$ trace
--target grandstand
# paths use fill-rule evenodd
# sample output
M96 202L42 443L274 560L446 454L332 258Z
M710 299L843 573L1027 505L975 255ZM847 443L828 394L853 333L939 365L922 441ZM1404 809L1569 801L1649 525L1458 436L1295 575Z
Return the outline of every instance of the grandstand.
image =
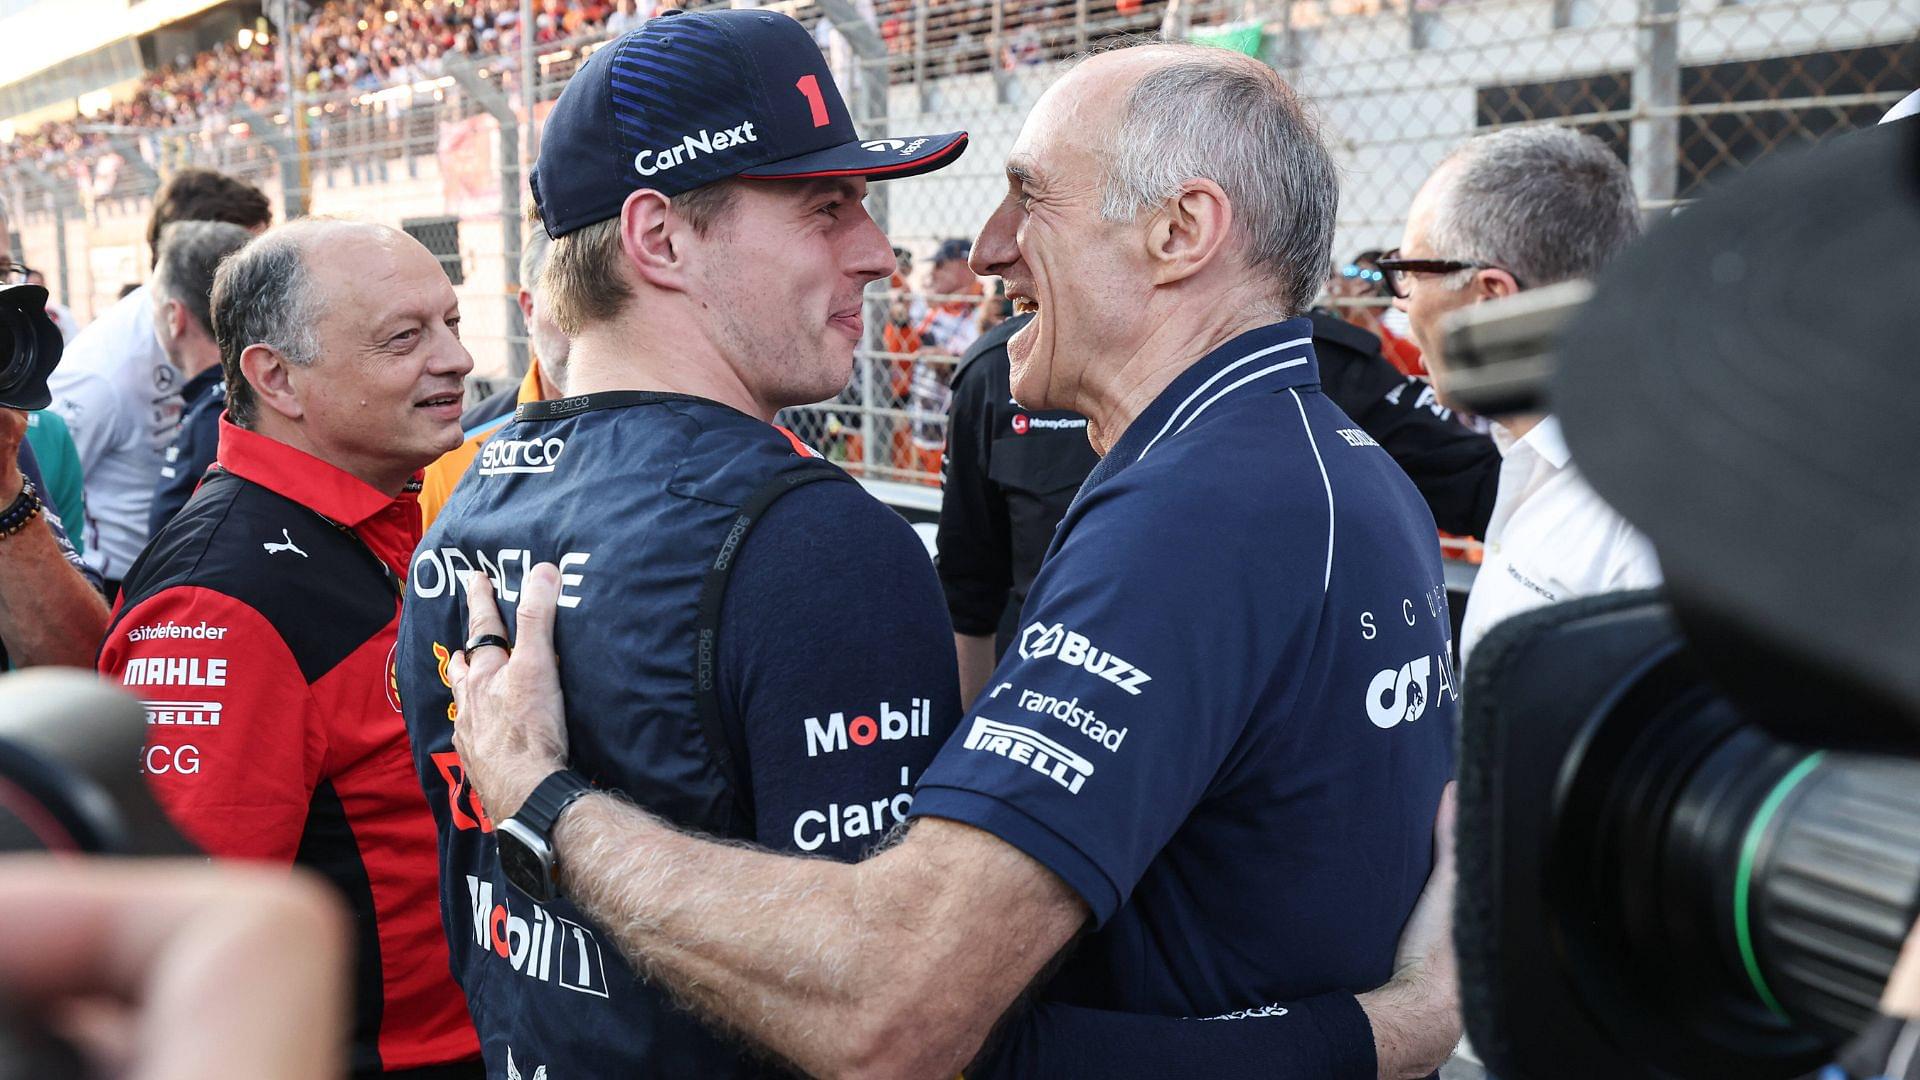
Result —
M1564 122L1601 133L1628 159L1648 210L1661 213L1760 156L1865 125L1920 82L1920 7L1909 0L782 0L768 5L814 29L868 138L896 129L970 130L973 146L954 169L877 187L873 210L898 242L925 258L943 238L972 236L1002 192L999 166L1029 106L1072 54L1119 35L1157 31L1249 51L1275 65L1315 102L1345 172L1338 254L1394 244L1411 191L1448 145L1476 131L1517 123ZM83 320L148 273L141 226L160 177L187 164L210 165L260 183L281 211L350 215L410 228L441 255L462 294L468 337L482 378L504 379L522 359L524 342L510 295L518 252L512 215L545 113L573 71L617 27L676 1L526 0L255 0L9 0L0 3L0 188L15 209L16 249ZM925 464L891 458L886 433L909 420L907 405L887 389L889 367L914 358L887 352L878 332L886 299L875 292L872 341L846 395L796 422L806 435L838 444L870 478L925 483Z

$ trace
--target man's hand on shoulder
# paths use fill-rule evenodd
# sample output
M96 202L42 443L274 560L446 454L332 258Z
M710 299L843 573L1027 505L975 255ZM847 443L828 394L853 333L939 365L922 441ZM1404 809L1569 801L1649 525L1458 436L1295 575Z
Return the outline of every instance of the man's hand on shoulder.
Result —
M497 821L512 816L542 779L566 765L568 745L553 634L561 575L556 565L542 562L527 574L519 600L513 648L491 645L455 651L446 669L457 707L454 742L480 803L490 809ZM474 572L468 578L469 645L488 634L506 638L506 626L495 604L492 584L484 573Z

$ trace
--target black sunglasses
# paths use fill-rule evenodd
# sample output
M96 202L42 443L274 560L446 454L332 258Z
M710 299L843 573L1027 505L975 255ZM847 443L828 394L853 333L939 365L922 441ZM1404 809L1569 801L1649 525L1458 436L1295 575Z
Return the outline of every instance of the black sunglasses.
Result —
M1401 258L1397 248L1384 253L1375 263L1382 273L1388 290L1394 297L1404 299L1410 296L1406 274L1448 274L1470 269L1499 269L1514 277L1515 283L1521 290L1527 286L1507 268L1486 262L1442 259L1417 259Z

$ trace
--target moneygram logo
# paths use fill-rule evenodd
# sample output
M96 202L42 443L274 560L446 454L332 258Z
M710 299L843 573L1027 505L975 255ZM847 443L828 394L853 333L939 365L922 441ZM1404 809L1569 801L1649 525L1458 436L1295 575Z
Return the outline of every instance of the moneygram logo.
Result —
M538 904L524 903L531 915L516 914L505 904L506 893L497 905L492 882L483 882L473 875L465 875L469 890L474 945L503 959L521 975L565 989L602 998L609 998L607 977L598 938L591 929L550 913Z
M518 440L497 438L482 444L478 475L487 476L514 474L541 474L553 472L564 450L565 442L559 436Z
M969 750L983 750L1026 765L1076 795L1095 769L1093 763L1059 743L1029 728L977 717L962 744Z
M1112 683L1130 695L1139 696L1143 685L1151 680L1151 676L1121 658L1093 647L1088 638L1065 628L1063 623L1045 624L1036 623L1028 625L1022 633L1018 647L1019 655L1025 659L1053 657L1066 664L1081 668Z
M1432 666L1432 657L1423 655L1400 667L1384 669L1375 675L1368 687L1366 705L1369 718L1374 725L1383 729L1391 728L1404 721L1410 722L1420 719L1428 705L1428 683Z
M880 741L893 741L930 735L931 699L913 698L907 710L897 710L884 700L877 711L878 719L871 715L857 714L849 720L844 712L834 711L823 721L818 717L808 717L803 720L808 757L849 749L849 745L865 747Z

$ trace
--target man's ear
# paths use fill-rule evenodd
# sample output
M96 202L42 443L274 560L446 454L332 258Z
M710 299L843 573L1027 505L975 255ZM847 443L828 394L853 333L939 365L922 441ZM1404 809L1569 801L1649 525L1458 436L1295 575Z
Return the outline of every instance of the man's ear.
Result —
M523 318L524 325L531 328L534 318L534 298L532 292L523 285L518 291L517 302Z
M655 287L672 290L685 289L690 265L688 245L694 235L691 225L681 216L672 212L670 198L655 190L641 189L630 194L623 206L620 221L622 247L629 265L642 280Z
M1154 267L1153 283L1157 285L1174 283L1197 274L1215 261L1229 242L1233 221L1232 208L1223 190L1212 180L1201 178L1188 181L1179 193L1162 206L1148 225L1147 254Z
M1514 295L1521 291L1518 281L1511 272L1500 268L1483 268L1476 272L1473 285L1477 300L1495 300Z
M257 343L247 347L240 356L241 372L261 406L291 420L297 420L305 416L295 374L297 368L271 346Z

